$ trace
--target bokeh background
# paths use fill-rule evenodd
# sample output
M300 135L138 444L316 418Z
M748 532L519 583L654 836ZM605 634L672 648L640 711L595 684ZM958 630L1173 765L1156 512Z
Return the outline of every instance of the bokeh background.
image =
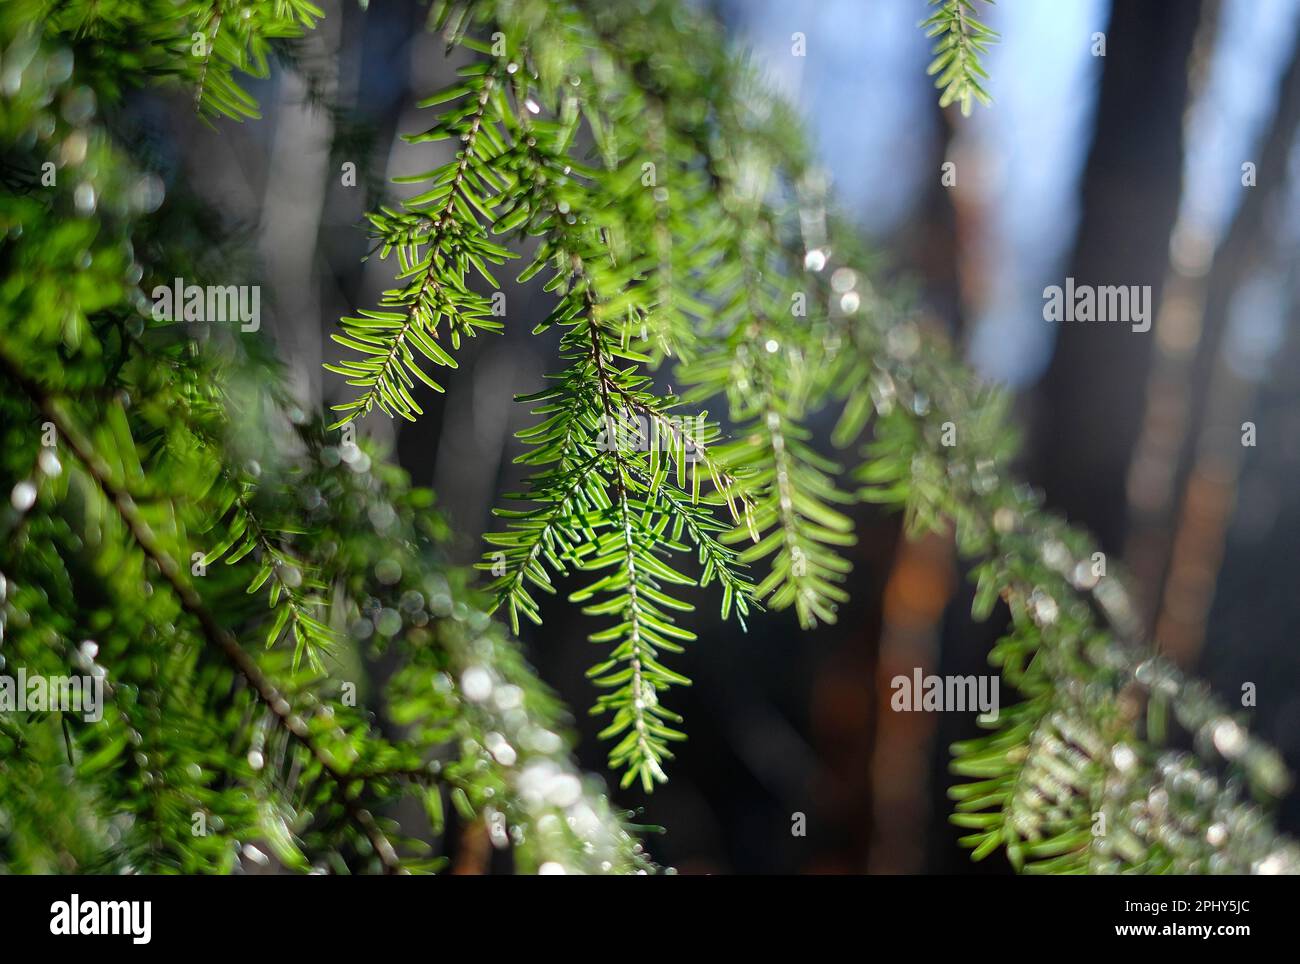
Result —
M799 106L843 212L881 254L878 284L908 284L981 372L1013 389L1026 442L1021 473L1046 491L1048 503L1094 531L1114 567L1122 560L1163 651L1237 704L1243 682L1257 685L1254 725L1300 767L1300 558L1300 344L1295 327L1300 241L1300 47L1300 0L1002 0L985 18L1004 38L987 61L995 104L967 119L939 109L928 77L923 0L719 0L711 8L770 81ZM789 613L764 616L743 634L703 604L694 623L702 638L673 665L695 681L675 698L690 733L662 790L617 796L670 833L650 843L657 858L685 872L1009 872L1000 855L972 866L947 821L947 744L975 733L972 715L891 713L888 680L898 672L979 673L1003 623L971 624L969 585L947 538L901 541L898 519L860 507L850 602L837 625L802 634ZM395 191L387 179L444 162L447 144L406 145L398 135L428 126L413 103L448 82L459 58L424 28L425 6L406 0L328 0L325 20L257 90L265 122L206 127L181 98L136 94L123 124L156 154L168 177L204 194L253 247L264 294L263 325L277 342L305 404L337 401L339 386L320 366L334 355L328 336L338 316L374 303L393 277L389 263L366 261L365 208ZM507 289L507 333L468 345L444 396L419 397L427 415L413 426L371 416L361 431L386 440L418 483L433 486L457 534L456 558L476 561L499 494L518 488L512 434L529 422L511 395L536 390L556 363L551 342L528 335L548 302L536 283ZM574 708L583 764L603 768L584 672L596 656L581 618L560 601L525 639L533 662ZM1072 276L1082 283L1152 286L1154 325L1144 334L1123 325L1063 325L1043 321L1043 288ZM1293 793L1281 815L1284 828L1300 831L1300 798ZM1241 422L1256 423L1257 445L1241 445ZM943 162L955 162L956 186L940 183ZM792 55L792 34L805 35L806 56ZM357 165L356 186L343 185L344 164ZM791 834L796 813L806 818L806 837Z

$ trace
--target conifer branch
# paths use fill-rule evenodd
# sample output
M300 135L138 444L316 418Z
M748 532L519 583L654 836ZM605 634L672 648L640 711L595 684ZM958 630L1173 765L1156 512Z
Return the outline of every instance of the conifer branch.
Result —
M317 594L325 588L307 567L273 542L266 526L252 508L248 497L253 488L223 472L224 477L231 486L231 522L227 538L204 557L204 565L210 565L224 558L227 565L233 565L257 548L261 552L260 567L245 591L251 595L269 584L269 605L276 614L266 635L266 648L271 648L287 633L293 639L294 651L292 668L296 672L304 654L313 670L323 670L322 657L336 642L334 630L311 614L320 608L322 601Z
M420 491L351 467L327 469L319 429L294 418L307 454L274 454L327 493L309 529L260 514L228 437L232 401L222 395L231 369L242 367L263 392L253 406L284 412L278 373L255 338L209 350L162 331L132 332L139 293L122 250L160 250L123 186L135 176L97 127L83 124L99 207L95 240L65 267L55 228L72 205L72 187L61 184L39 203L0 199L0 217L22 219L22 239L5 238L6 256L23 265L38 257L49 267L6 295L5 355L59 411L73 405L84 416L51 422L66 444L88 410L103 424L76 436L81 453L103 461L47 482L20 516L24 547L0 561L19 586L0 575L0 619L8 623L7 658L45 667L83 621L96 636L108 625L102 649L122 667L112 697L123 707L99 726L64 728L69 752L85 754L75 788L40 776L26 794L8 772L0 771L0 813L14 833L0 842L10 867L48 867L51 853L65 868L231 870L238 858L230 842L264 839L289 869L308 870L307 854L320 855L335 869L438 870L440 859L407 855L423 843L379 811L405 794L420 798L430 819L425 833L442 834L444 799L511 846L518 869L601 873L655 869L600 789L574 769L562 731L562 712L455 575L432 561L438 523ZM388 688L388 711L412 732L410 741L382 739L359 712L321 703L315 695L329 682L300 672L275 649L256 659L238 646L239 626L264 622L244 604L249 584L304 605L318 575L334 587L339 617L362 600L384 600L375 628L391 635L393 614L404 614L395 647L402 661ZM21 51L20 98L0 100L6 141L50 122L46 136L19 143L15 156L38 160L78 122L47 108L71 79L50 68L32 25L14 42L14 19L0 14L0 49ZM188 554L188 537L224 520L230 577L211 580L201 599L174 562ZM29 451L30 393L0 376L3 432L25 458ZM151 30L174 31L177 21L132 23L127 19L88 26L102 42L89 52L107 60ZM14 727L38 774L51 772L41 723L28 719ZM399 521L393 542L378 548L354 514L372 507ZM68 477L83 485L95 540L78 531L82 506L69 503ZM197 806L220 825L207 835L174 818ZM75 835L47 822L50 805L84 816ZM120 843L99 818L103 807L132 820ZM21 307L29 302L69 306L69 320L51 326L48 312ZM301 710L310 750L283 715L294 705ZM101 581L104 600L81 599L91 573ZM267 503L283 503L286 486L257 486ZM170 570L166 592L152 593L153 569ZM296 587L275 561L312 574ZM400 558L400 580L392 584L393 558L374 558L376 550ZM415 595L437 612L406 613ZM182 273L164 264L144 268L170 278ZM230 64L219 56L210 62L210 79ZM43 22L56 42L64 19ZM425 596L441 580L448 600ZM69 275L78 283L51 298ZM21 469L6 455L4 475ZM292 557L280 540L294 535Z
M991 44L1000 40L997 33L975 18L976 8L975 0L930 0L931 4L939 8L919 25L927 30L926 37L938 37L932 51L935 56L927 68L927 75L936 76L935 87L942 90L940 108L957 102L964 117L970 115L974 99L987 106L993 102L982 84L989 77L981 62L981 56L986 55Z
M473 93L472 106L454 119L410 140L418 143L458 133L463 145L455 163L406 181L433 179L434 189L405 202L409 212L437 200L441 205L431 214L400 215L387 209L372 217L386 254L396 246L402 270L398 280L417 278L405 287L386 292L382 308L400 308L404 311L361 311L359 317L341 319L342 334L332 334L333 340L368 357L323 367L348 377L348 384L367 389L359 398L333 407L344 414L330 427L340 427L376 407L412 421L422 411L408 390L418 381L441 393L442 387L425 373L414 353L435 364L455 369L455 359L438 344L440 319L446 315L454 349L462 335L473 336L477 330L499 330L501 324L491 321L487 300L465 288L468 265L473 264L487 281L495 283L483 262L502 264L508 252L488 242L478 216L489 214L498 199L481 194L497 182L486 164L494 155L480 146L480 140L489 136L486 125L497 78L497 65L486 69L465 71L466 83L427 103L445 101Z
M196 592L181 576L179 566L159 544L137 510L133 499L111 476L107 466L81 434L80 430L65 416L53 397L25 374L17 363L4 352L0 350L0 366L7 377L26 392L32 403L57 429L72 453L112 506L141 552L154 564L186 612L196 621L208 643L221 653L253 690L279 726L314 757L337 788L337 798L371 841L387 872L396 871L400 865L394 850L367 810L360 806L350 792L351 778L311 735L305 723L270 680L247 654L232 634L221 625Z
M737 440L723 449L728 462L749 469L749 494L760 508L727 536L728 543L755 542L739 558L750 563L771 556L767 575L754 594L775 609L794 607L803 628L834 621L835 606L848 597L840 586L850 567L829 548L853 544L850 520L832 506L850 501L832 482L838 468L803 445L804 400L810 387L807 372L815 369L818 350L813 330L795 310L802 293L784 282L791 273L772 259L774 224L771 210L761 203L768 177L769 151L741 135L753 126L752 116L742 116L755 96L771 103L754 85L745 67L715 53L699 61L709 66L698 91L668 93L653 73L655 19L669 14L663 10L636 15L635 26L620 25L607 10L579 1L587 25L614 54L631 87L653 107L648 116L668 126L683 146L705 160L712 184L712 198L705 203L719 215L719 229L705 246L712 267L691 277L708 300L725 308L710 345L676 371L691 388L684 397L694 403L718 396L727 397ZM722 129L714 138L698 126L694 103L706 95ZM791 320L776 322L777 313L788 309Z

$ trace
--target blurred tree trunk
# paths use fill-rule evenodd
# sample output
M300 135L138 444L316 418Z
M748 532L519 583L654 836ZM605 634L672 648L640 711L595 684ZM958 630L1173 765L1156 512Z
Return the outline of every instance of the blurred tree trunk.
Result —
M858 812L872 813L868 852L851 854L873 873L917 873L924 867L929 783L934 775L927 771L937 722L928 714L898 714L890 707L890 679L919 665L925 673L938 671L935 658L943 622L943 610L955 581L951 541L937 536L920 541L900 540L901 519L890 513L865 532L859 527L859 544L890 552L871 567L886 574L870 596L869 620L862 624L867 638L850 640L862 662L860 671L870 687L872 721L862 734L870 780L861 789ZM900 277L920 283L922 313L945 329L959 343L964 332L963 306L979 302L964 291L959 253L962 235L979 235L979 228L969 223L982 213L976 205L961 206L959 193L942 182L942 163L952 159L955 111L941 111L934 102L934 135L923 167L932 173L915 206L883 247L897 254ZM828 678L840 675L844 667L830 662L822 671ZM864 580L854 586L855 598L865 593L870 585Z
M1188 631L1168 619L1168 601L1175 559L1174 546L1178 533L1186 527L1190 496L1190 485L1206 436L1211 413L1215 413L1214 372L1222 363L1222 348L1233 301L1242 285L1270 259L1278 259L1277 238L1269 223L1284 209L1289 193L1287 171L1300 122L1300 47L1298 43L1280 80L1277 107L1269 129L1252 157L1257 167L1257 187L1243 188L1244 197L1225 239L1216 252L1200 289L1199 318L1194 328L1199 334L1190 363L1181 380L1184 431L1178 439L1168 496L1130 536L1139 546L1144 570L1134 570L1144 583L1153 586L1152 613L1164 610L1159 626L1169 631L1160 633L1161 643L1169 645L1175 658L1192 661L1199 646L1203 624ZM1240 456L1236 425L1231 423L1232 437L1216 439L1219 446L1227 445Z
M1068 272L1077 285L1151 285L1153 311L1159 300L1168 262L1168 245L1180 195L1183 146L1183 117L1188 98L1188 58L1201 14L1201 0L1155 0L1143 3L1115 3L1106 34L1106 53L1092 144L1082 181L1082 217ZM1055 351L1038 398L1040 436L1034 480L1046 489L1051 504L1094 532L1105 551L1119 550L1126 523L1126 477L1130 455L1136 440L1154 334L1134 332L1128 324L1113 322L1059 322Z
M961 206L961 196L955 187L945 186L941 177L943 162L953 160L954 119L961 116L940 110L935 102L932 109L935 134L922 166L931 174L920 193L919 199L890 238L885 240L881 248L894 253L901 278L919 283L923 309L943 324L956 341L960 342L964 326L963 308L971 299L963 297L959 253L964 238L978 233L978 227L967 222L980 216L980 210L972 205Z

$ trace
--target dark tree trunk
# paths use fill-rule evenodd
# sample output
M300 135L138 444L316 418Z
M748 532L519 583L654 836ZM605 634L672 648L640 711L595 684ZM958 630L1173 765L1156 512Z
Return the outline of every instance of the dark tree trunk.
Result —
M1220 356L1232 301L1241 286L1268 256L1276 256L1274 235L1267 230L1270 217L1280 211L1288 198L1287 169L1300 125L1300 48L1298 44L1279 83L1277 110L1257 155L1257 187L1243 188L1244 197L1227 235L1215 255L1205 283L1200 337L1186 381L1187 416L1171 489L1172 495L1160 517L1146 521L1152 557L1150 561L1152 584L1163 591L1172 561L1178 508L1183 504L1211 399L1210 385L1214 368Z
M1151 285L1153 311L1158 302L1168 263L1168 245L1180 195L1183 152L1183 117L1188 97L1188 60L1201 10L1200 0L1160 0L1156 2L1114 4L1106 35L1107 47L1092 143L1082 183L1082 214L1075 248L1066 273L1079 285ZM1137 435L1154 335L1117 322L1060 322L1054 355L1037 401L1039 437L1035 481L1044 487L1052 505L1095 533L1103 549L1112 553L1120 549L1126 521L1126 474Z

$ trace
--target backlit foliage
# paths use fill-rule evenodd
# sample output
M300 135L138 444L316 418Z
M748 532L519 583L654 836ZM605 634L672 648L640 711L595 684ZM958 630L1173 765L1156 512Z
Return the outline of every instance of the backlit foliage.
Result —
M598 781L573 769L560 709L490 611L519 629L563 579L602 652L591 672L614 770L648 790L670 775L671 746L689 731L671 707L674 653L695 642L690 613L701 595L739 621L789 609L805 629L833 621L847 591L853 528L845 508L862 499L900 508L912 531L952 529L978 583L977 616L1004 600L1014 627L990 658L1023 697L984 739L954 748L956 816L977 858L1003 847L1016 867L1040 871L1295 870L1296 848L1273 832L1264 807L1288 785L1281 762L1205 691L1151 655L1118 578L1090 573L1091 545L1008 474L1016 449L1004 394L978 382L900 299L878 290L850 231L835 221L791 109L770 95L695 5L574 0L471 0L433 4L428 23L470 59L453 85L425 100L428 120L409 140L452 143L455 157L413 178L420 193L369 215L375 253L393 268L393 288L339 323L341 393L331 419L297 409L263 340L228 329L203 338L151 317L145 292L176 277L208 281L216 238L182 184L167 187L109 133L105 117L131 84L182 89L216 125L257 113L239 78L265 74L272 54L321 15L308 3L13 2L0 7L0 126L7 190L0 198L0 251L10 274L0 289L0 486L10 503L0 516L0 613L5 671L102 673L110 700L102 722L0 713L0 859L10 870L226 870L267 850L291 870L437 870L449 822L480 827L524 869L619 872L654 869ZM371 445L345 442L340 430L367 416L415 418L464 341L524 323L554 355L545 388L517 399L533 415L515 455L532 472L523 491L502 496L500 530L486 535L483 589L439 558L443 525L431 499ZM983 99L978 59L991 37L960 0L932 16L944 102ZM544 280L552 305L543 318L499 317L491 297L504 270ZM364 652L395 657L383 693L350 693ZM418 799L425 819L398 824L395 803ZM401 736L382 733L367 705L382 704ZM1165 748L1178 728L1191 736L1192 753ZM823 413L837 421L827 440L813 431ZM957 426L957 445L940 444L944 424ZM54 187L39 181L46 162L59 171Z

